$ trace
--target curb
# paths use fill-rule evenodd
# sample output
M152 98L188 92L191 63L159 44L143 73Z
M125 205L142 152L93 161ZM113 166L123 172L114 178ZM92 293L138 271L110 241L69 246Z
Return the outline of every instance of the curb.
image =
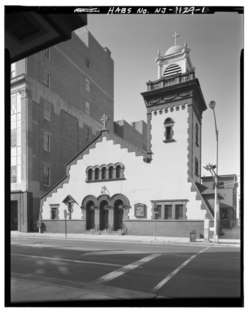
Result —
M130 243L151 244L155 245L164 244L175 244L180 245L199 246L224 247L228 246L233 247L240 247L241 245L240 240L232 240L227 242L223 241L218 243L201 241L190 242L187 237L187 241L183 240L163 238L160 237L156 240L148 238L142 238L140 237L136 238L132 238L128 236L114 237L107 236L101 235L102 236L97 235L96 237L80 236L79 237L75 236L70 236L70 233L67 237L59 235L50 234L34 233L36 234L30 233L23 233L17 232L19 233L11 233L11 237L26 238L54 239L65 240L75 240L80 241L84 239L84 241L92 241L99 242L105 240L105 242L111 242Z

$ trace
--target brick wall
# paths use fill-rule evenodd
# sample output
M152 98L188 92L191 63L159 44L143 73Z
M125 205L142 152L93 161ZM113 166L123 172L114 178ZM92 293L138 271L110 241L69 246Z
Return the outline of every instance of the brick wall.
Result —
M190 221L187 220L183 221L174 221L156 220L156 236L175 237L189 237L191 231L195 229L197 238L203 238L204 234L204 221L202 220L196 221L198 220ZM155 222L152 220L124 220L124 223L127 228L127 235L135 235L154 236ZM65 233L65 220L43 220L44 226L44 232L53 233ZM86 225L86 220L67 220L67 233L84 233ZM213 226L212 221L209 226L211 227Z
M114 132L122 138L136 146L145 150L146 150L147 146L146 141L147 140L146 135L146 123L142 121L140 122L133 122L131 125L124 120L122 120L114 122Z
M42 222L43 224L42 229L43 227L43 232L52 233L65 233L65 220L43 220ZM84 233L86 226L86 221L84 220L67 220L66 223L66 229L67 233Z
M204 232L204 220L195 221L188 220L180 221L175 221L157 220L155 223L154 220L145 220L141 221L137 220L125 220L124 223L127 228L127 235L137 235L154 236L154 229L156 224L156 236L175 237L189 237L190 231L196 230L197 238L203 238Z

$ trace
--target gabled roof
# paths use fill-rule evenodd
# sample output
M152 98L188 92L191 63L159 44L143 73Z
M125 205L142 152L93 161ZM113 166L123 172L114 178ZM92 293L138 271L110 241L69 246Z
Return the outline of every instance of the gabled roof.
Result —
M96 144L96 143L101 142L103 137L106 137L108 141L109 140L113 140L114 144L120 144L121 148L127 148L129 153L130 152L135 152L136 156L143 156L143 160L147 160L147 154L144 150L137 147L118 136L113 133L112 133L107 130L103 130L98 133L98 134L94 139L79 152L66 164L66 176L63 178L56 184L47 191L41 198L41 205L45 198L46 197L57 191L58 188L62 187L64 183L68 182L69 178L69 171L70 167L74 164L86 154L88 154L90 150L91 149L95 148Z

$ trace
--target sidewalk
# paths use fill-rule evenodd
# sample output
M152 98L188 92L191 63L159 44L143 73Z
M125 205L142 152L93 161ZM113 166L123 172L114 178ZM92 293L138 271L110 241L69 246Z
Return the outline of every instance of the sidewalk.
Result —
M11 237L25 237L47 239L58 239L77 240L94 241L98 241L103 240L111 242L122 242L126 243L130 242L152 244L158 244L171 243L195 245L227 246L231 246L240 247L240 239L222 239L224 238L219 239L219 243L214 243L211 241L208 242L203 239L198 239L194 242L190 242L189 237L164 237L160 236L156 237L150 236L125 235L109 235L101 234L103 235L93 234L76 234L70 233L66 236L62 233L25 233L14 231L11 232Z

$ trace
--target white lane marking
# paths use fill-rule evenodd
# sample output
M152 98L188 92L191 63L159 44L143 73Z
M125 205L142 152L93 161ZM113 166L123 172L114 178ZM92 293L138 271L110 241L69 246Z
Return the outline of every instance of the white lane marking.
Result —
M204 252L210 248L210 246L203 249L196 254L187 259L186 261L181 264L178 268L173 271L165 278L159 283L150 291L155 292L157 291L164 285L175 275L184 267L196 257L200 254Z
M102 283L110 281L126 273L131 270L132 270L149 261L161 255L162 254L152 254L148 256L141 259L137 261L127 265L119 269L109 273L99 278L95 283Z
M50 257L39 256L31 255L27 255L21 254L13 253L10 255L18 256L27 257L43 259L47 260L62 261L66 262L83 263L97 265L103 265L110 266L121 267L122 265L115 264L109 263L98 262L88 261L74 260L62 258Z

